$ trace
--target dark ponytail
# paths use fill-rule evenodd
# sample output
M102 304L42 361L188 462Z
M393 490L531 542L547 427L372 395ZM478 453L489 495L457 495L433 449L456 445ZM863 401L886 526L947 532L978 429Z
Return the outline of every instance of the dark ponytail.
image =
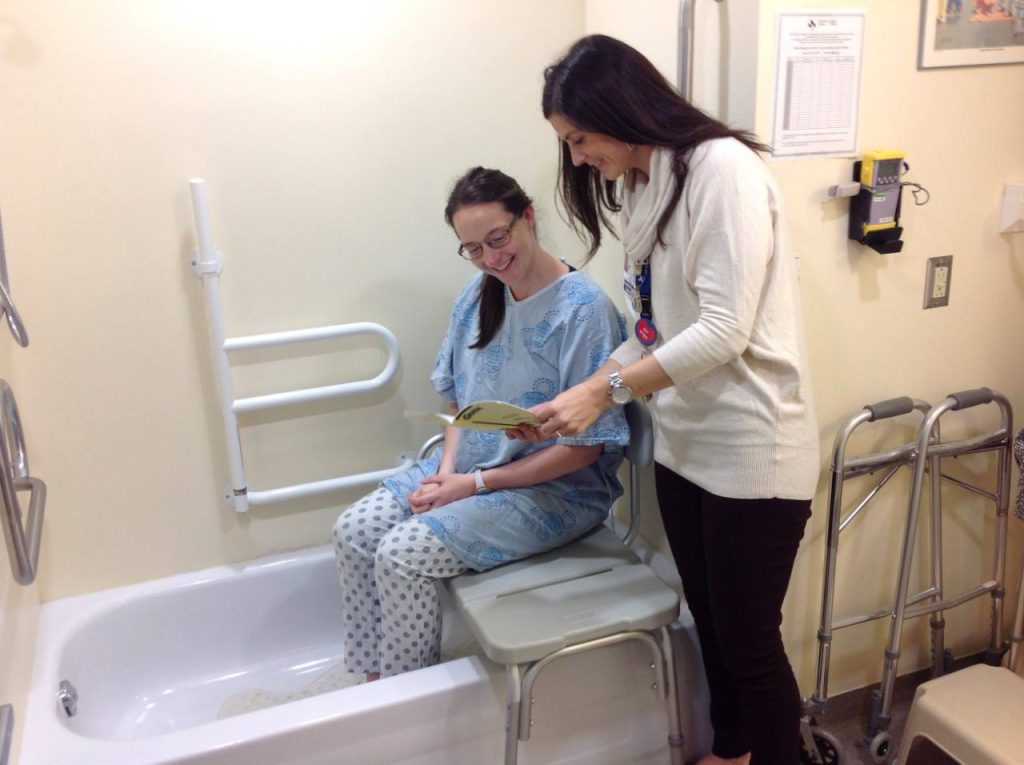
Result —
M507 211L515 215L522 215L533 203L514 179L498 170L476 167L466 172L455 184L449 196L445 209L445 221L454 229L453 218L458 209L475 204L498 203ZM480 291L479 301L480 305L478 335L475 343L469 348L482 348L491 342L503 323L505 312L505 286L500 280L489 274L485 274Z

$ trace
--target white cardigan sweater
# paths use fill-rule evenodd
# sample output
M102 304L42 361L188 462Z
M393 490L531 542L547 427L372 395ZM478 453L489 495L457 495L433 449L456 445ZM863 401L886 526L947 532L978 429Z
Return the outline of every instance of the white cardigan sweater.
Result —
M807 369L798 284L793 259L786 247L779 190L761 158L734 138L705 141L692 152L684 191L663 234L665 246L656 246L650 256L652 313L659 335L653 353L675 385L655 393L652 405L656 425L655 460L710 492L724 497L807 499L813 497L819 472L818 438ZM675 179L665 172L668 149L655 149L650 181L634 173L627 180L621 213L627 251L637 250L630 240L630 216L645 208L644 193L662 196ZM633 336L612 355L623 366L638 359L643 348ZM629 305L627 330L638 318ZM632 279L632 266L627 257L625 278Z

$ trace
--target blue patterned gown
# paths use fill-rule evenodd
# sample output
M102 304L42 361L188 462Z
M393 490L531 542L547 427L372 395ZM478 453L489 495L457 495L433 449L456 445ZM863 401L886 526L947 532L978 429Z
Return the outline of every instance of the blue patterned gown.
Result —
M588 276L574 271L520 302L505 288L506 314L500 330L484 349L470 349L478 334L479 293L484 274L479 274L462 289L454 304L449 325L430 380L441 396L462 406L477 400L503 400L527 408L543 402L592 375L624 339L624 322L605 293ZM556 439L561 444L605 445L599 459L590 466L541 484L468 497L419 515L468 567L480 571L565 544L600 524L623 489L616 476L630 434L621 407L612 407L581 435ZM460 473L496 467L557 443L555 439L539 443L508 439L503 432L462 429L454 469ZM420 479L437 473L440 451L382 483L408 511L407 495L420 486Z

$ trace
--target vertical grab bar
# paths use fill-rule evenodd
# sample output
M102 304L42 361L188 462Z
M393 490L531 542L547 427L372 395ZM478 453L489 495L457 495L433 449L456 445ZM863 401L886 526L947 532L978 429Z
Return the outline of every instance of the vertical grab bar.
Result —
M680 0L679 11L679 52L678 85L680 93L687 101L692 101L693 85L694 43L696 0ZM715 0L720 4L724 0Z
M13 736L14 716L13 706L10 704L5 704L0 707L0 765L8 765Z
M397 339L386 327L370 322L354 323L231 338L225 336L218 281L223 268L223 259L219 250L214 247L210 227L204 181L198 178L189 181L198 243L192 263L193 272L201 278L206 299L206 307L232 485L228 498L237 512L247 512L250 507L302 498L376 482L410 467L414 462L404 454L396 467L255 492L247 484L239 435L238 414L306 402L345 397L381 389L393 379L399 367L399 347ZM229 352L357 335L376 335L383 343L389 357L383 369L371 379L239 399L235 398L229 359Z
M22 428L16 402L10 387L5 381L0 380L0 503L2 507L2 523L13 576L19 585L30 585L36 577L46 493L45 482L30 475ZM22 490L31 491L27 520L23 522L24 516L16 493Z

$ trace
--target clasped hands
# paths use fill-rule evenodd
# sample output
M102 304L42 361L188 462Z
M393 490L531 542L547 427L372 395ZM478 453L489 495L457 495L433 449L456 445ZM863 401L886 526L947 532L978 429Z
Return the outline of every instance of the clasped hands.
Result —
M419 514L470 496L474 494L476 488L473 474L455 473L447 473L429 476L421 480L421 486L407 496L411 511L415 514Z

